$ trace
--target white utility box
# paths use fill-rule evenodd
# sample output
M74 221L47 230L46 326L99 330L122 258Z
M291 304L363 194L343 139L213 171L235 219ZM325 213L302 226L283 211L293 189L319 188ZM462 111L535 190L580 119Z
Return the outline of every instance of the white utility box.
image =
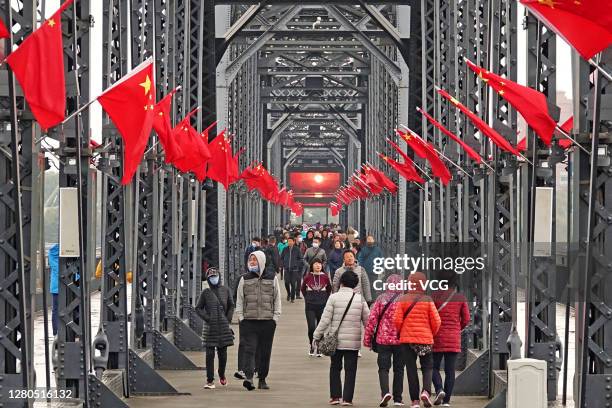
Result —
M508 360L507 408L547 408L547 385L546 381L547 369L547 363L543 360L531 359L523 358L525 359Z

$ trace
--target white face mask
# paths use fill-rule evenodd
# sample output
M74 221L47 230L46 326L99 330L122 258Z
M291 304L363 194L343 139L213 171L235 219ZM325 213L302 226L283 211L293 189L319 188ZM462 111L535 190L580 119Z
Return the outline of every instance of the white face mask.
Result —
M314 247L315 249L319 247L319 243L313 243L312 245L313 249Z

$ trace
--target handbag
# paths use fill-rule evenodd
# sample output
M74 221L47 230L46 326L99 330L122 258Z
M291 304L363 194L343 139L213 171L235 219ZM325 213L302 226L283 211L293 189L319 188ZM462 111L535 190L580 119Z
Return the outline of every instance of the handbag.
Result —
M348 312L351 306L353 300L355 296L354 292L345 310L343 315L337 328L334 332L325 334L318 344L318 351L322 354L326 356L332 356L335 354L338 344L338 335L340 327Z
M378 351L378 344L376 340L379 326L381 321L389 307L393 302L399 295L399 293L397 293L388 301L378 318L378 320L373 332L371 344L371 350L377 353Z

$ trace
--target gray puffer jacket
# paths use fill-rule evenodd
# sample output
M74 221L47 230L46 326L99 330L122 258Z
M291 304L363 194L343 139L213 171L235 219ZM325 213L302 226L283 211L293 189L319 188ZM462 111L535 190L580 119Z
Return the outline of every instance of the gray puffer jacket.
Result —
M344 320L340 326L338 334L338 349L345 350L359 350L361 346L362 334L362 328L367 322L369 314L369 309L367 304L360 293L355 293L353 300ZM354 293L351 288L341 287L339 291L331 295L327 302L320 321L314 333L314 338L317 342L322 338L325 333L331 333L338 329L339 324L351 298Z

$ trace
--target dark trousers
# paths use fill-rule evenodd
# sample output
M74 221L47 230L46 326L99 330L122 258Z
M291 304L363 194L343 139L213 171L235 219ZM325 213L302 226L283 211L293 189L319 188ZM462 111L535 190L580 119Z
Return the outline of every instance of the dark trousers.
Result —
M54 336L57 335L58 331L59 324L58 307L58 301L59 295L57 294L52 294L52 331Z
M402 349L405 363L409 386L409 392L411 401L419 400L420 388L416 361L418 356L409 344L402 344ZM423 389L430 393L431 393L432 376L432 353L427 354L427 355L419 357L420 359L421 369L423 377Z
M243 320L240 324L240 344L244 346L244 368L245 376L252 381L255 369L257 367L258 376L260 380L265 380L268 375L273 341L276 325L273 320Z
M435 352L433 355L433 382L436 392L437 393L443 389L446 395L442 403L450 403L452 393L454 386L456 361L459 353L453 352ZM444 360L444 369L445 373L444 386L442 383L442 379L440 373L441 361Z
M397 345L378 345L378 356L377 360L378 368L379 380L381 391L381 397L389 393L389 371L392 366L393 368L393 400L396 402L402 402L403 384L404 362L401 346Z
M225 371L227 360L227 347L206 347L206 362L207 382L210 383L214 381L214 370L215 350L216 348L219 362L219 367L218 374L220 378L225 378Z
M325 307L325 304L321 305L315 305L306 303L305 312L307 324L308 331L309 345L312 345L314 332L321 318L323 311Z
M345 401L352 402L354 393L358 359L358 350L336 350L335 354L331 356L330 375L330 394L331 398L341 398ZM342 387L341 374L343 367L343 360L344 362L344 388Z
M288 295L289 293L290 300L295 300L297 296L298 297L299 297L300 285L300 278L298 277L292 277L289 284L289 290Z

